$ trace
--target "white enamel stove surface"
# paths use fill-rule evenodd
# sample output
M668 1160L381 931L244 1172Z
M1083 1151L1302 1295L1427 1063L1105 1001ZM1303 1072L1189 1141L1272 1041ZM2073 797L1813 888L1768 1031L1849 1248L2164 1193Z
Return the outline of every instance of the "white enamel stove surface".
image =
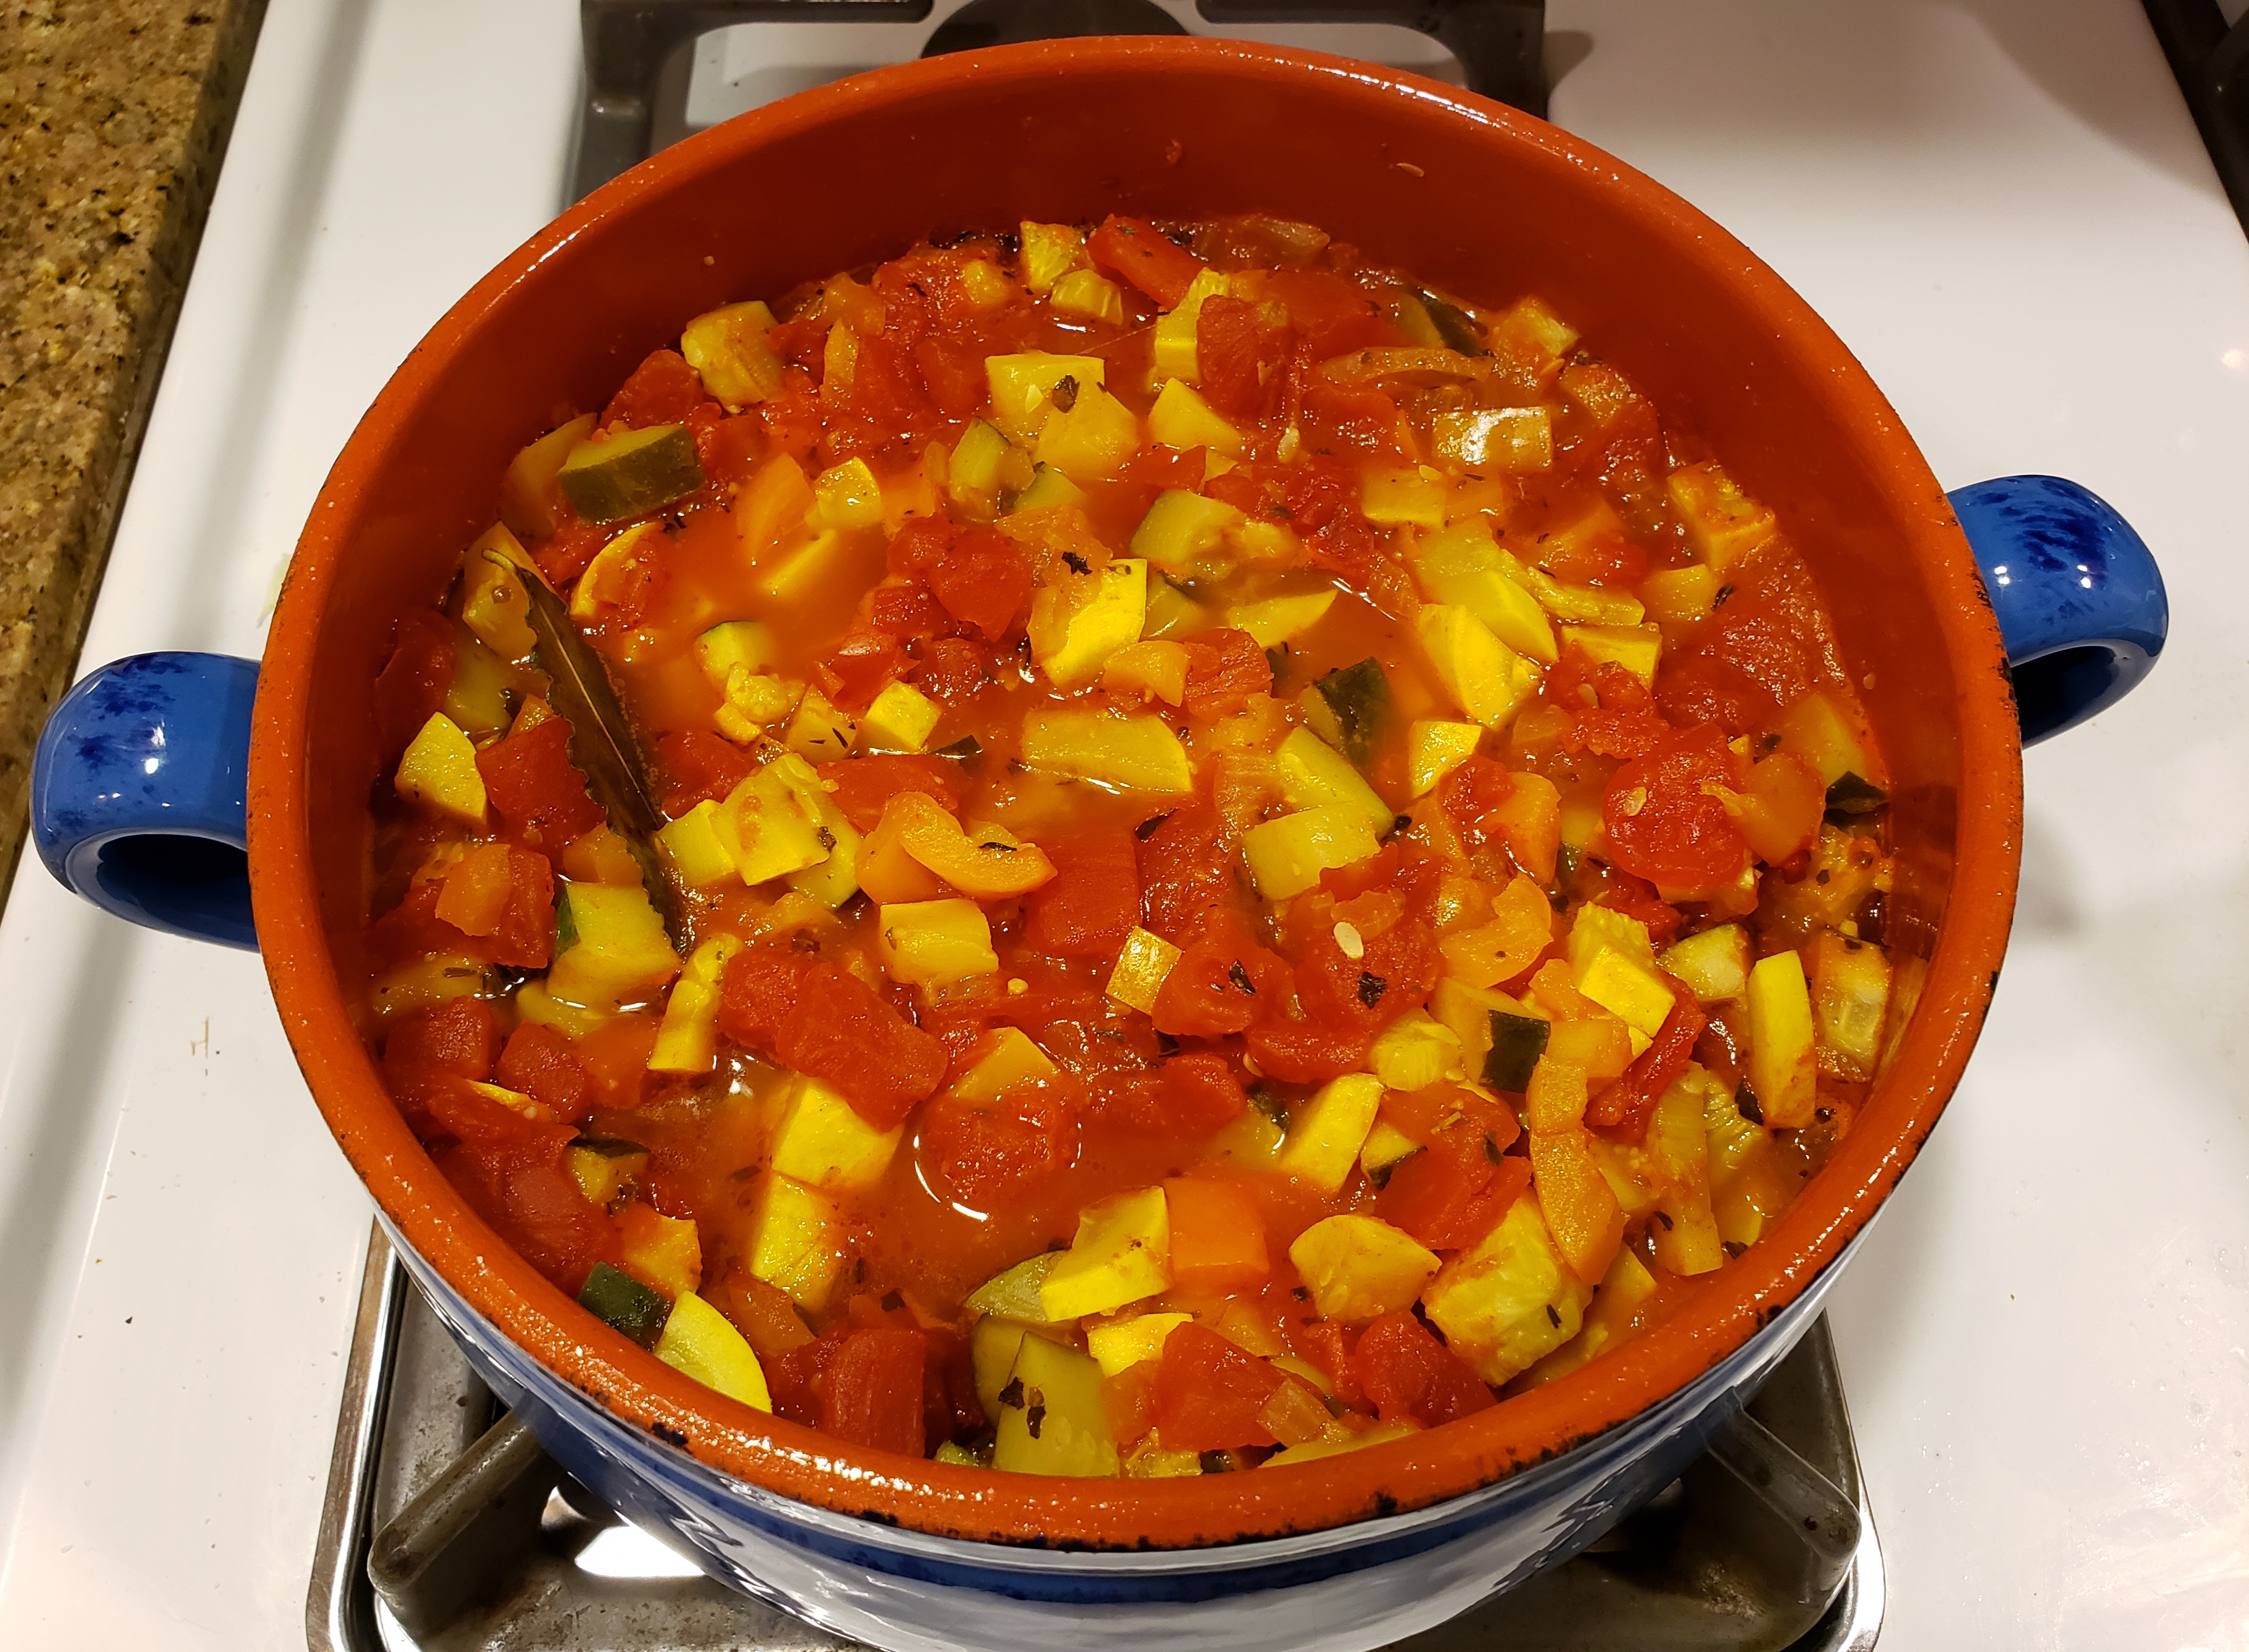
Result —
M2118 711L2030 756L2023 894L2012 953L1989 1028L1952 1110L1835 1298L1833 1315L1891 1582L1886 1646L2176 1652L2249 1647L2249 1104L2239 934L2249 926L2249 660L2236 617L2249 608L2249 253L2133 0L1713 0L1695 5L1552 0L1563 62L1554 118L1682 192L1746 240L1828 317L1889 393L1948 486L2020 470L2066 473L2109 497L2156 548L2175 605L2170 657ZM140 1652L301 1647L303 1610L368 1209L302 1090L253 959L127 930L75 903L27 860L0 932L0 1647ZM87 662L163 646L256 653L295 533L361 409L445 305L553 212L565 175L576 81L574 8L561 0L296 0L272 10L87 647ZM702 52L697 114L882 55L803 30L760 48L739 36ZM1418 41L1357 31L1343 49L1426 63Z

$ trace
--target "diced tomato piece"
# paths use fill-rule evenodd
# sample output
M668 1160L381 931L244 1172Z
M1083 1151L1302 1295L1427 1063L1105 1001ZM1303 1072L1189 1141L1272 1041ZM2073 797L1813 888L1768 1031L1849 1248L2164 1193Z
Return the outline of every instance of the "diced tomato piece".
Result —
M1140 449L1118 468L1112 480L1159 491L1168 489L1199 490L1204 486L1207 450L1200 447L1182 450L1155 444Z
M1260 1286L1270 1274L1264 1218L1255 1201L1236 1183L1204 1177L1175 1177L1164 1183L1171 1224L1171 1261L1174 1287L1184 1292L1215 1295Z
M868 629L903 641L950 634L954 622L925 586L917 582L884 584L870 594L866 624Z
M844 1341L859 1331L847 1322L833 1328L824 1335L789 1348L768 1362L760 1353L776 1414L806 1427L820 1427L820 1387L826 1371Z
M464 1138L438 1158L439 1167L479 1215L531 1263L568 1294L575 1295L597 1261L621 1262L619 1236L606 1215L587 1201L578 1183L563 1165L562 1156L575 1132L568 1125L533 1125L494 1103L481 1102L492 1113L515 1121L506 1137L474 1144Z
M1351 1353L1352 1369L1363 1391L1386 1421L1411 1418L1432 1428L1469 1415L1496 1403L1493 1393L1460 1358L1441 1344L1410 1311L1396 1311L1379 1317L1361 1334Z
M437 916L470 936L483 940L493 961L521 968L544 968L549 960L554 926L553 873L546 856L506 843L494 843L474 851L449 871L441 882Z
M1156 1362L1144 1359L1113 1375L1104 1377L1102 1386L1104 1406L1112 1439L1123 1446L1141 1439L1157 1421Z
M1369 891L1386 888L1397 879L1403 862L1398 841L1393 839L1371 857L1343 868L1330 868L1322 872L1319 887L1339 902L1346 902Z
M1479 754L1472 754L1441 781L1438 793L1440 806L1466 845L1473 850L1484 840L1483 818L1504 804L1515 791L1514 779L1503 765Z
M569 1038L553 1029L526 1021L510 1036L493 1074L499 1084L532 1097L565 1122L581 1121L592 1107L592 1080Z
M1097 266L1128 282L1166 309L1175 307L1186 295L1193 278L1204 269L1203 262L1165 237L1145 220L1111 214L1089 237L1088 252Z
M1247 632L1233 630L1214 630L1185 639L1188 666L1183 706L1189 716L1200 721L1215 721L1241 710L1252 696L1269 692L1272 685L1271 666L1264 652Z
M945 1045L906 1019L867 986L841 968L769 944L746 947L731 961L722 980L719 1026L727 1036L773 1056L787 1066L831 1084L862 1117L880 1130L897 1126L917 1103L935 1091L949 1064Z
M665 732L657 740L655 753L657 769L667 788L663 802L665 813L673 817L687 813L703 800L721 801L758 767L750 754L710 731L691 729Z
M1677 908L1661 900L1652 885L1642 878L1611 867L1592 902L1615 910L1647 926L1651 941L1657 946L1667 945L1676 936L1684 920Z
M758 405L749 416L760 421L774 451L785 454L801 464L806 463L818 446L826 430L826 416L809 376L801 368L792 369L781 395Z
M1705 784L1731 788L1738 786L1740 761L1727 747L1720 729L1706 725L1668 736L1650 754L1626 764L1613 777L1604 799L1603 814L1613 860L1624 870L1657 884L1689 891L1726 885L1737 880L1749 864L1748 844L1720 800L1704 792Z
M924 693L942 706L957 706L965 704L994 680L989 651L987 645L964 637L934 638L915 643L911 648L913 662L907 673L909 680Z
M1057 957L1111 958L1116 956L1140 917L1141 900L1136 843L1129 831L1119 829L1089 831L1043 845L1056 868L1056 876L1030 896L1025 940L1037 953Z
M890 798L905 792L919 792L933 799L949 812L958 813L961 798L945 760L922 755L875 754L827 767L822 777L835 781L834 801L849 823L862 833L874 830Z
M1633 1063L1618 1081L1592 1098L1585 1113L1586 1125L1617 1140L1633 1142L1641 1141L1658 1101L1687 1065L1708 1021L1690 988L1668 976L1675 1002L1653 1043Z
M1655 699L1665 716L1682 726L1716 722L1730 738L1737 738L1768 726L1778 715L1779 706L1772 694L1737 666L1709 656L1691 654L1664 659L1656 677Z
M1290 1343L1300 1354L1318 1366L1328 1378L1335 1398L1347 1405L1358 1405L1365 1399L1350 1357L1354 1339L1343 1326L1331 1320L1319 1320L1309 1325L1291 1325L1287 1329Z
M930 588L948 615L960 623L974 626L987 641L998 643L1007 637L1028 608L1032 595L1032 568L1028 554L1018 543L993 529L972 530L952 545L927 573Z
M1365 454L1403 458L1406 452L1402 416L1395 399L1372 385L1345 385L1316 375L1306 382L1300 422L1304 441L1323 451L1355 450Z
M909 578L921 578L940 559L953 540L956 531L949 519L941 515L909 517L903 522L886 548L886 566L890 573Z
M855 1331L842 1341L821 1377L819 1426L823 1432L851 1443L917 1457L925 1450L925 1381L929 1343L921 1331L886 1326Z
M1482 1175L1451 1153L1434 1146L1396 1165L1376 1201L1376 1214L1432 1249L1455 1250L1472 1247L1491 1230L1530 1184L1530 1167L1528 1159L1504 1154Z
M1214 1331L1192 1322L1179 1325L1166 1338L1157 1374L1157 1428L1166 1449L1200 1451L1278 1443L1259 1419L1260 1410L1284 1380L1279 1370L1250 1355Z
M601 426L637 428L684 423L698 407L711 400L694 368L676 351L662 348L644 358L612 399L603 413Z
M1379 930L1354 920L1363 947L1358 959L1345 954L1331 925L1316 927L1304 941L1296 967L1296 986L1305 1013L1313 1023L1351 1029L1372 1036L1403 1014L1426 1002L1442 968L1434 931L1423 910L1407 909ZM1395 895L1386 898L1393 912L1399 904Z
M398 623L392 653L375 685L373 709L386 761L394 761L432 716L442 709L455 671L456 644L453 628L443 616L427 609L409 611Z
M417 960L434 953L463 955L490 961L491 946L486 940L471 937L436 915L443 884L434 879L412 886L399 905L371 924L368 935L368 952L384 967Z
M1217 412L1230 418L1265 419L1276 413L1286 388L1286 368L1296 341L1288 321L1269 320L1259 305L1222 294L1206 299L1199 313L1197 329L1197 363L1203 396Z
M989 394L985 361L990 352L984 341L970 334L953 332L929 334L914 344L913 355L936 407L950 420L966 420L980 411Z
M1547 551L1541 564L1555 579L1564 583L1630 589L1637 586L1647 575L1649 565L1647 554L1628 540L1609 533Z
M1001 1209L1028 1187L1075 1162L1077 1131L1067 1095L1052 1085L1022 1084L993 1102L968 1102L943 1098L932 1101L920 1116L916 1152L918 1162L932 1189L954 1202L987 1212Z
M1315 362L1386 341L1391 330L1365 292L1341 276L1320 270L1266 272L1258 278L1258 294L1283 305L1307 357Z
M502 1047L497 1016L490 1002L464 996L402 1019L387 1036L382 1060L386 1072L395 1076L415 1072L442 1073L472 1081L489 1079Z
M1240 905L1243 892L1231 857L1223 846L1223 823L1210 804L1198 801L1180 805L1139 840L1138 860L1147 928L1175 944L1183 945L1197 934L1214 912Z
M854 409L883 431L885 441L934 431L938 416L913 348L885 334L866 334L859 338L851 387Z
M587 794L584 780L567 755L572 729L559 714L505 739L478 754L477 762L491 802L511 837L530 849L560 848L605 820L604 811Z
M851 712L863 711L883 687L904 675L909 659L895 637L874 630L853 630L828 657L816 666L824 692L838 707Z
M688 423L697 445L698 459L708 480L721 485L743 483L764 456L767 440L764 421L750 414L726 417L717 403L706 403L696 410Z
M1237 1117L1247 1105L1245 1091L1231 1063L1221 1056L1207 1051L1184 1051L1167 1059L1159 1071L1163 1098L1172 1129L1190 1138L1207 1134Z
M594 1105L628 1110L640 1104L648 1083L647 1067L660 1027L660 1017L649 1012L615 1016L579 1041L574 1050L592 1084Z
M1241 1033L1290 996L1290 974L1285 960L1257 944L1240 916L1222 910L1207 921L1201 935L1175 962L1159 993L1152 1018L1158 1030L1175 1036L1218 1036Z
M1248 1051L1262 1071L1284 1083L1321 1084L1364 1067L1372 1039L1363 1029L1313 1021L1276 1017L1252 1027L1247 1036Z

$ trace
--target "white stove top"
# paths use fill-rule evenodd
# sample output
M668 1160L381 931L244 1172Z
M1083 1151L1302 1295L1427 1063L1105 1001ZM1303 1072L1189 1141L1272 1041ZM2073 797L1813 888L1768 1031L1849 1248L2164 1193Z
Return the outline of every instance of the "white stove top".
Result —
M1885 1646L2239 1651L2249 1642L2249 1091L2243 1077L2249 891L2249 652L2232 616L2249 611L2249 251L2134 0L1703 0L1696 5L1551 0L1565 62L1553 118L1677 189L1742 237L1823 311L1887 389L1948 486L2013 471L2054 471L2093 485L2136 523L2165 567L2176 615L2169 658L2113 713L2030 755L2022 898L2012 958L1988 1029L1950 1112L1833 1299L1833 1313L1891 1586ZM149 1651L298 1647L369 1208L303 1091L253 959L128 930L77 905L27 861L0 931L0 1647ZM87 662L162 646L256 652L297 529L361 409L444 307L559 205L576 98L576 15L566 0L298 0L272 9L87 646ZM877 56L832 25L705 45L691 114L703 118ZM1364 31L1259 32L1424 65L1418 39Z

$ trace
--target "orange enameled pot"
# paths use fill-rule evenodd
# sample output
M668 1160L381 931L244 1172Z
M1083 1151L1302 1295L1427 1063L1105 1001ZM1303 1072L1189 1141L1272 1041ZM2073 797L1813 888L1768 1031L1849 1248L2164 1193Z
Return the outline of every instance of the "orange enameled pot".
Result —
M1737 240L1651 181L1539 121L1434 83L1316 55L1200 39L1083 39L918 61L799 95L689 140L602 189L509 258L444 317L385 388L339 458L305 530L272 627L256 705L250 777L250 852L257 933L290 1038L336 1138L464 1334L526 1350L604 1427L674 1442L718 1476L812 1508L954 1539L1131 1550L1230 1544L1403 1516L1488 1487L1690 1394L1799 1299L1877 1210L1943 1109L1982 1022L2010 925L2020 826L2019 734L1998 626L1946 497L1880 391L1820 320ZM891 255L924 236L1118 212L1171 219L1254 210L1314 222L1377 258L1485 303L1537 292L1773 508L1814 569L1895 771L1893 829L1901 867L1890 920L1903 981L1921 981L1911 1026L1852 1132L1768 1237L1712 1276L1669 1320L1568 1376L1429 1434L1290 1470L1174 1481L1043 1480L909 1460L843 1444L705 1390L589 1316L498 1240L440 1174L391 1104L346 1005L368 898L367 797L377 769L369 692L402 612L437 598L491 512L507 460L563 411L600 406L633 366L700 311Z

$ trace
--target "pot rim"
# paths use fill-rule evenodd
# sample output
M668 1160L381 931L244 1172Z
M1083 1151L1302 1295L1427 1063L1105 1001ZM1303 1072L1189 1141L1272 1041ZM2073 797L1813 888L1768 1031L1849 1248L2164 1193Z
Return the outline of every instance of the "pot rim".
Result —
M485 1318L598 1405L739 1480L800 1502L946 1538L1094 1548L1186 1548L1296 1535L1421 1508L1490 1485L1638 1416L1741 1347L1843 1251L1915 1158L1960 1077L1995 987L2011 917L2020 842L2020 751L2001 643L1977 568L1938 485L1883 396L1832 330L1745 246L1658 183L1542 121L1434 81L1315 52L1200 38L1119 37L1042 42L908 62L801 93L691 137L594 192L498 265L439 320L385 386L336 460L301 537L274 615L256 703L249 777L250 863L256 922L275 1000L309 1087L349 1160L400 1234ZM1067 1481L957 1467L851 1446L704 1389L581 1309L478 1219L435 1166L392 1104L352 1023L325 936L310 849L311 803L302 776L311 735L314 642L337 569L389 450L427 403L447 361L492 307L595 224L661 197L726 160L781 137L977 80L992 88L1084 68L1122 73L1195 72L1296 83L1351 109L1403 99L1500 134L1620 194L1646 234L1723 276L1778 342L1817 369L1826 416L1900 512L1955 676L1961 773L1978 779L1958 796L1952 885L1918 1006L1895 1057L1854 1129L1767 1236L1698 1286L1670 1318L1568 1375L1436 1430L1282 1470L1176 1481Z

